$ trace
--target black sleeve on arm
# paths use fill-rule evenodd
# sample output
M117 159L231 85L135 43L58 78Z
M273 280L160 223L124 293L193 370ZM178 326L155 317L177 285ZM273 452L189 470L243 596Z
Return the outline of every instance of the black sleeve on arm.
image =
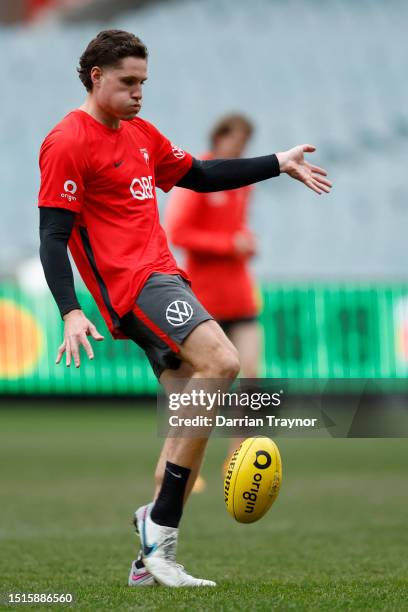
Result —
M178 181L177 186L193 190L199 192L210 192L221 191L238 188L274 177L279 176L280 172L279 162L275 154L271 155L252 158L201 160L193 159L193 164L189 171Z
M51 291L59 309L62 317L73 309L81 309L75 291L73 274L67 251L67 245L75 220L75 213L68 210L56 208L40 207L40 257L47 283Z

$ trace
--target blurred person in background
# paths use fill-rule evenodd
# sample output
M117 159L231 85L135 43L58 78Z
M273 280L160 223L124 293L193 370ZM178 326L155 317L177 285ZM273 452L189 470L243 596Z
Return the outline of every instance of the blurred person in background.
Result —
M186 273L178 267L170 251L158 214L156 186L166 192L176 185L200 192L226 191L286 173L317 193L330 192L331 184L325 177L326 171L307 162L303 154L316 151L313 145L299 145L287 151L249 159L197 160L170 141L150 122L137 116L142 108L143 86L147 78L147 48L134 34L118 30L107 30L99 33L89 44L80 58L79 76L87 92L84 104L64 117L45 138L40 151L41 184L38 202L40 210L40 255L46 279L64 321L64 337L55 362L60 363L65 353L67 367L73 362L79 368L81 346L91 360L95 357L88 336L100 342L104 339L82 310L76 295L72 270L67 251L68 245L79 272L96 303L113 337L132 340L144 350L158 379L168 394L184 379L183 393L191 394L200 384L211 392L228 389L239 371L239 358L235 347L192 292ZM196 437L169 436L164 443L155 474L156 486L153 501L138 508L134 517L141 544L140 556L131 563L129 586L160 584L171 587L215 586L215 582L193 577L176 560L178 534L184 506L200 469L210 431Z
M261 330L258 320L260 297L249 267L250 259L256 255L257 247L255 238L248 226L248 211L254 186L246 186L239 189L209 193L200 193L178 188L173 191L166 209L165 228L172 243L183 250L185 254L184 267L192 282L193 289L200 302L214 318L237 349L240 360L242 378L258 378L261 346ZM230 114L220 119L210 132L210 151L202 155L201 159L212 160L226 158L238 158L243 155L253 134L254 128L252 122L241 114ZM199 475L193 488L193 492L201 492L205 486L203 478ZM233 437L230 442L229 454L233 453L242 440Z

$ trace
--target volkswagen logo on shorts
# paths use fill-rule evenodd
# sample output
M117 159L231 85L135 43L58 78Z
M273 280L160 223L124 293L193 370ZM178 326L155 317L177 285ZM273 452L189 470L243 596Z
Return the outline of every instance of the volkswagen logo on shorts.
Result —
M184 324L190 320L193 314L193 310L192 306L188 303L180 300L176 300L169 304L166 310L166 318L169 323L174 326L180 326Z

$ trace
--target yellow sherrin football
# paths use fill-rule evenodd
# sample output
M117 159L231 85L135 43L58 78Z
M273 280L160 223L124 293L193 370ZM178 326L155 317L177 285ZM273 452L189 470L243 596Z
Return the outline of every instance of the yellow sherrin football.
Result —
M244 440L231 457L226 472L224 482L224 496L227 510L236 521L243 523L251 523L260 519L268 510L278 495L280 489L282 477L282 466L280 454L277 446L272 440L266 437L253 437Z

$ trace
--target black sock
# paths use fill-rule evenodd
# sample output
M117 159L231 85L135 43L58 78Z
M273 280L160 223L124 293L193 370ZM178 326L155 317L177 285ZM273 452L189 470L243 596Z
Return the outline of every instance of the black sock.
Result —
M187 481L191 472L190 468L182 467L167 461L166 464L161 488L150 515L153 522L163 526L174 527L178 527L182 515L183 507L183 502Z

